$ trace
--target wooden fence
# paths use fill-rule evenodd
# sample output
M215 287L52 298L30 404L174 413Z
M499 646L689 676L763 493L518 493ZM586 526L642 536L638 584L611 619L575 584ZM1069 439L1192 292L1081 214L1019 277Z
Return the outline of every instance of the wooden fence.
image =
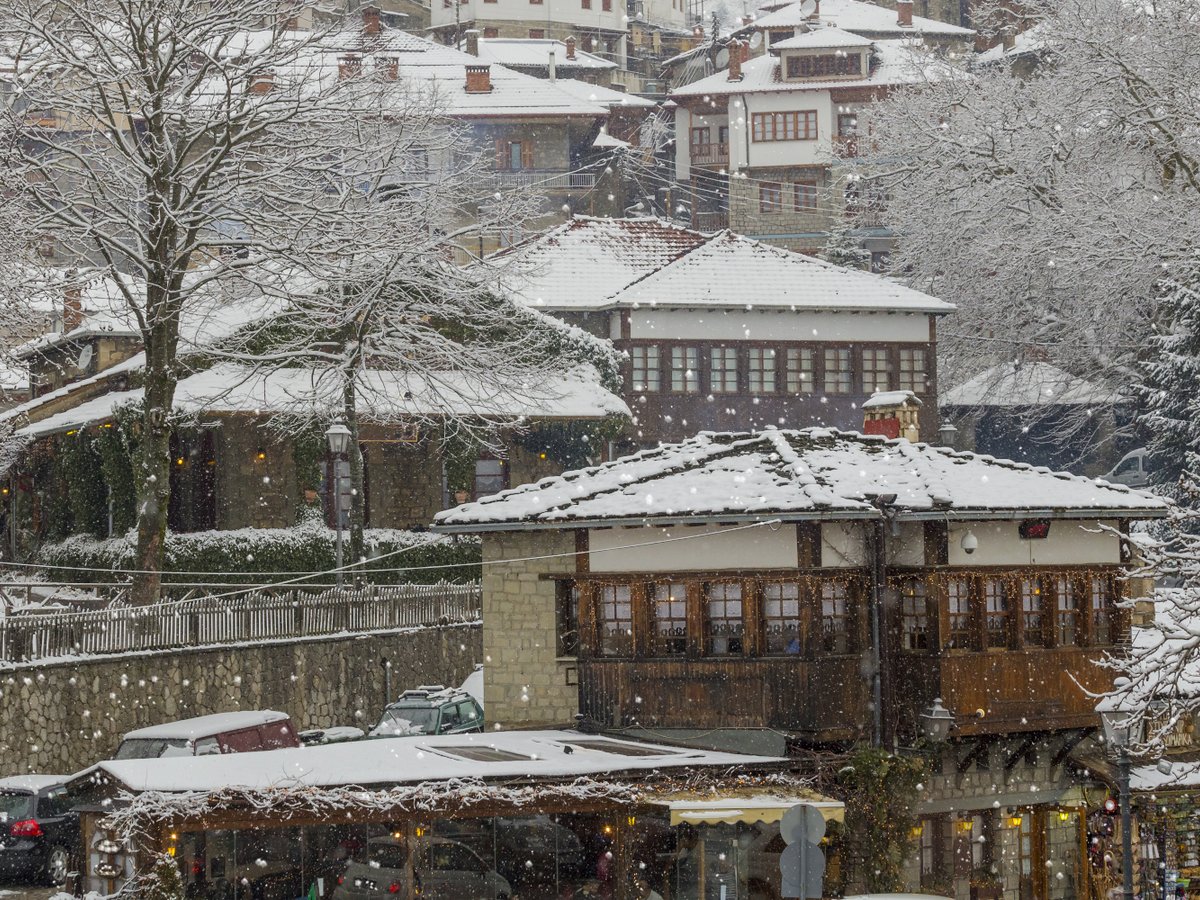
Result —
M481 590L478 584L437 583L341 589L248 590L228 597L206 596L143 607L115 605L95 610L12 615L0 620L0 664L186 647L374 631L479 620L481 613Z

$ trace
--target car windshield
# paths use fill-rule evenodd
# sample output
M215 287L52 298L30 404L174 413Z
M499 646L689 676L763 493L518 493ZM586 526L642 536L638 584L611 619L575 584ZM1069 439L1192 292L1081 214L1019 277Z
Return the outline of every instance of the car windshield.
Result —
M409 735L432 733L436 724L437 708L425 706L418 707L412 706L394 706L388 708L380 721L371 732L371 736L386 736Z
M29 817L32 813L32 807L33 795L29 793L11 792L0 792L0 823Z
M117 760L138 759L148 759L175 756L192 756L192 751L186 739L125 739L120 745L115 756Z

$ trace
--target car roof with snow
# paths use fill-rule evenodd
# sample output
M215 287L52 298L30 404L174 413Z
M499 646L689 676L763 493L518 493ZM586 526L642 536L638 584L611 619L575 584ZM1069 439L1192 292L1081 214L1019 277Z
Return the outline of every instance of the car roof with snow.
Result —
M0 791L26 791L35 793L46 788L65 783L71 776L36 774L27 774L4 777L0 778Z
M1163 499L1119 485L1030 465L920 443L823 428L797 430L767 429L760 432L703 433L680 443L662 445L617 460L508 490L437 514L434 529L447 532L563 527L782 520L875 519L881 515L873 500L892 493L896 519L939 519L968 513L973 519L1025 517L1090 518L1159 518L1169 507Z
M272 710L241 711L213 714L160 724L127 732L122 739L178 739L193 740L290 719L288 713Z

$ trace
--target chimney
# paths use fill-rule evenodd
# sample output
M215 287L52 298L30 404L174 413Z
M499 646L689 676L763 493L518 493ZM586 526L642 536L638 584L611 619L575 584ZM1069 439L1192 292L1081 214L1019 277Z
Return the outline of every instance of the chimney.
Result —
M381 34L382 29L380 9L373 5L368 5L363 7L361 11L363 24L363 34L370 37L376 37Z
M566 49L566 60L576 60L576 38L573 36L569 36L565 39Z
M269 93L273 87L273 73L269 71L259 71L251 74L248 79L248 92L252 94L258 94L260 95Z
M76 282L65 287L63 302L63 333L69 332L77 328L82 324L83 320L82 289Z
M480 32L476 29L470 29L465 32L465 52L470 55L475 57L479 57L479 46Z
M466 93L490 93L492 89L490 78L490 65L469 65L465 66L466 74Z
M394 82L399 80L399 57L389 57L378 63L381 74L382 80L387 81Z
M1014 27L1010 25L1002 28L1002 46L1005 51L1009 51L1015 48L1015 43L1016 31Z
M913 25L913 0L897 0L897 25L904 28L911 28Z
M741 81L743 77L742 72L742 68L744 49L742 42L734 40L729 45L729 65L727 79L730 82L734 82Z
M554 49L549 50L548 69L548 80L553 84L556 80L556 54Z
M339 58L338 72L339 74L339 80L346 80L357 77L361 74L362 62L361 57L353 55L347 55Z
M892 439L902 437L912 442L916 442L920 439L919 426L919 412L923 402L911 391L905 389L895 391L878 391L862 404L864 418L863 433L870 435L880 435Z
M749 15L743 15L741 18L741 24L743 28L750 26L753 21L753 17Z

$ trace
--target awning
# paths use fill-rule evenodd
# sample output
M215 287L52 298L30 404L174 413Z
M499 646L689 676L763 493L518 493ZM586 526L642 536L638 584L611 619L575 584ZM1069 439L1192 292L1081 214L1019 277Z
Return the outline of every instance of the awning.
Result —
M842 802L819 796L783 796L776 794L751 794L742 796L724 796L716 798L700 799L676 796L662 798L653 802L670 808L670 825L697 824L774 823L779 822L787 810L801 802L817 807L827 821L844 822L845 807Z

